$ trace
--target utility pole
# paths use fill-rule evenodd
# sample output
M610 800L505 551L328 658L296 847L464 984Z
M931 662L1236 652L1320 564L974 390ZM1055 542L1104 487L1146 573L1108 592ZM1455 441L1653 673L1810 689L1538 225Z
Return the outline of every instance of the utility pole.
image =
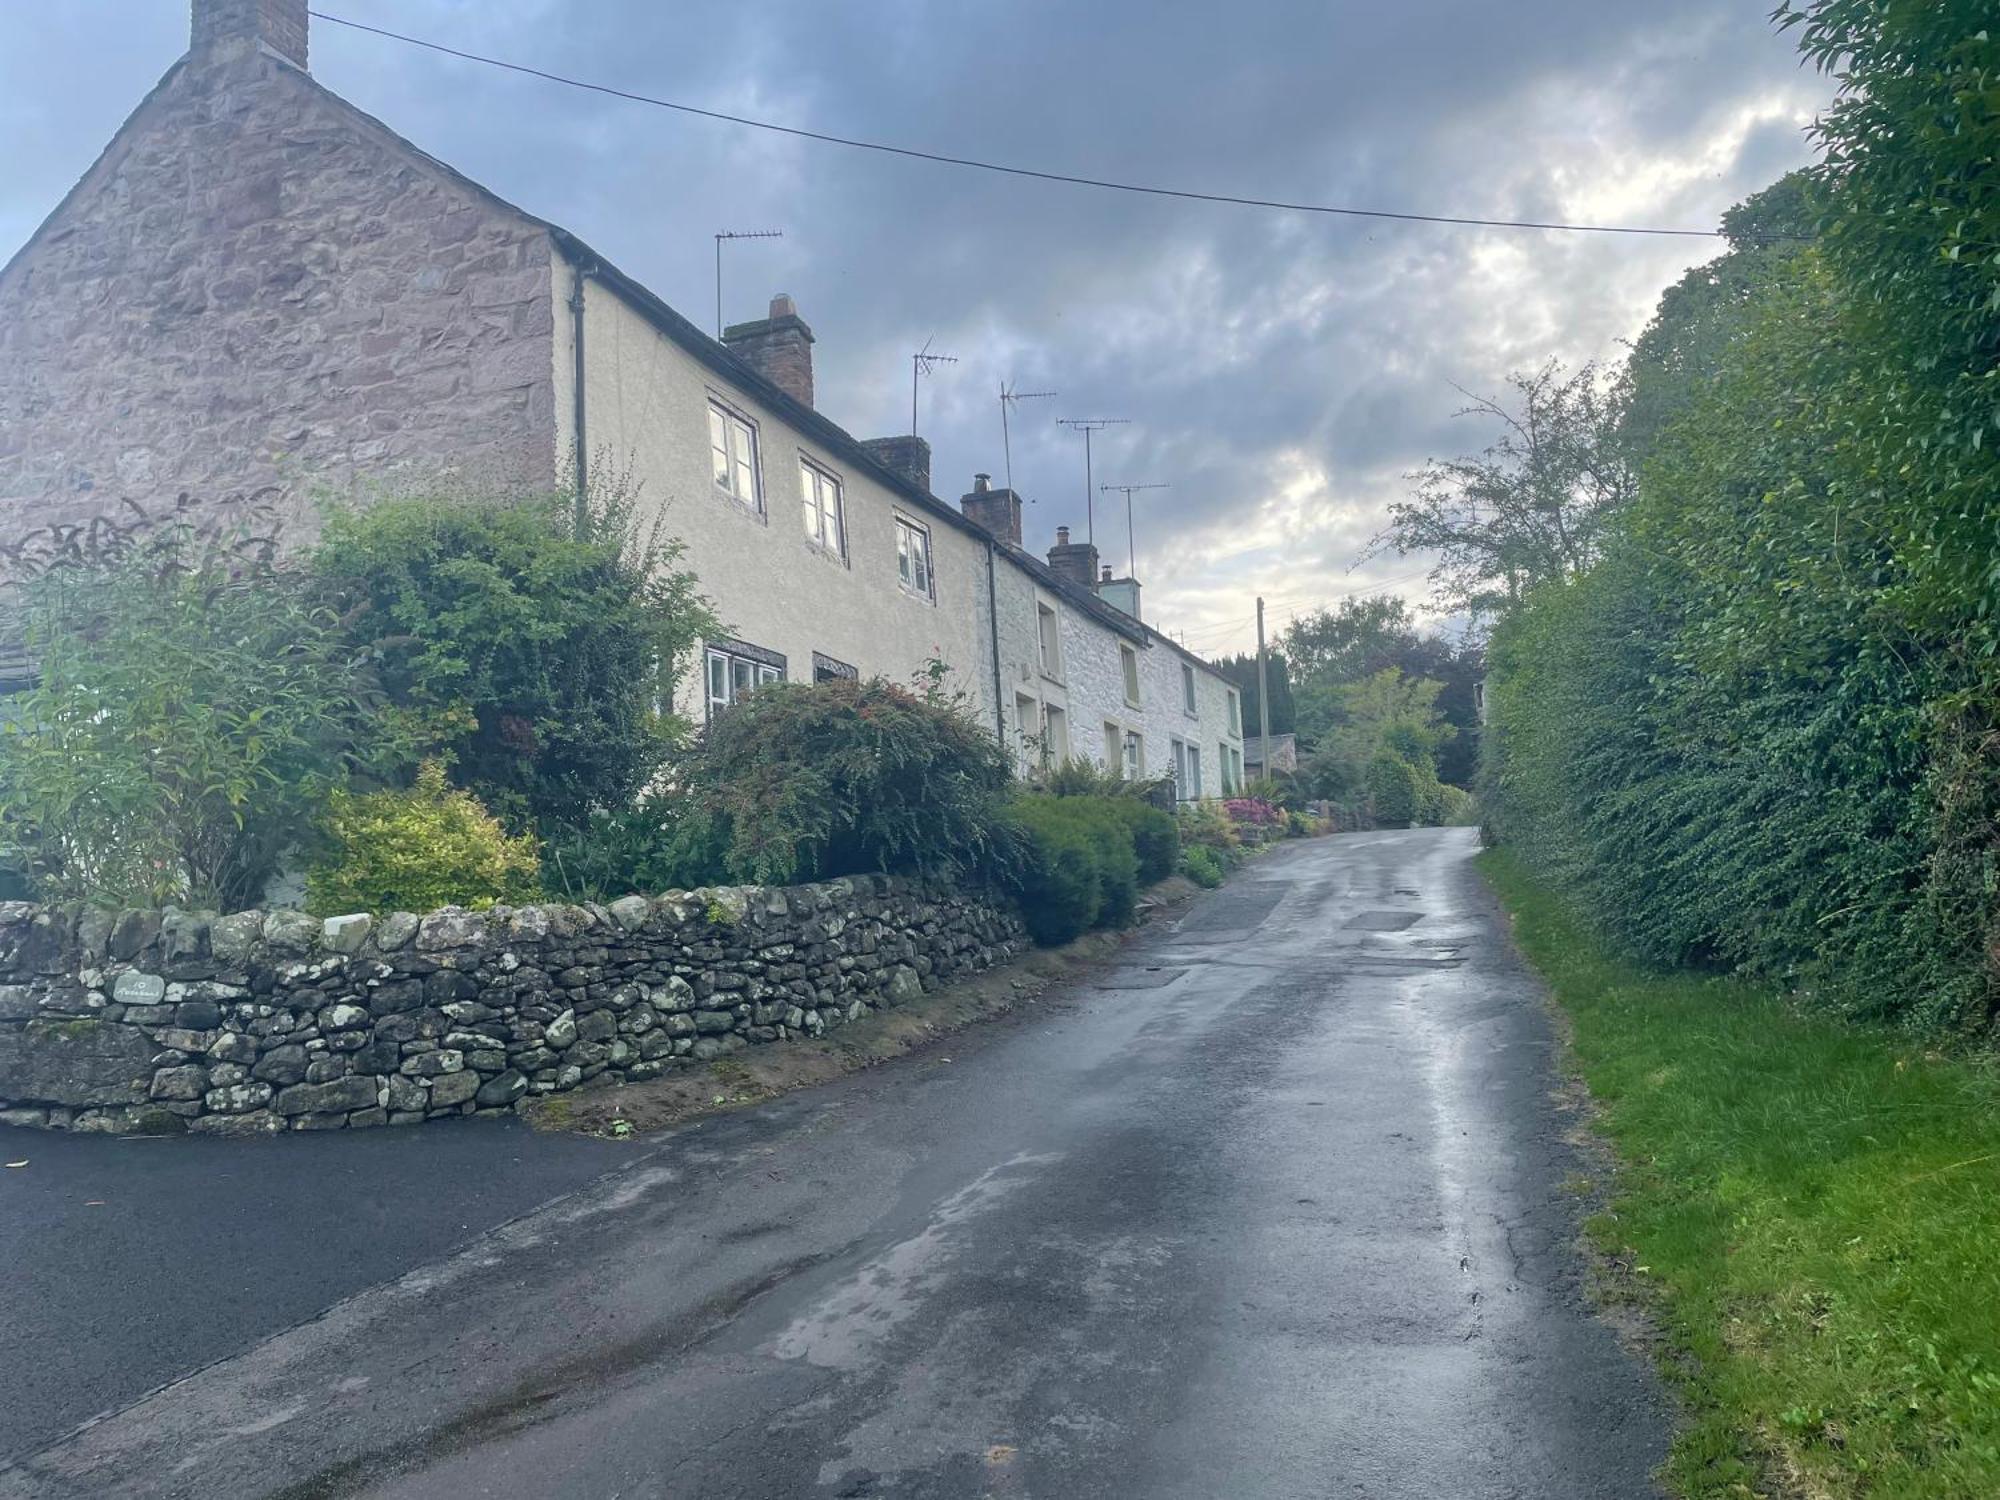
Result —
M1009 388L1003 381L998 389L1003 428L1003 455L1005 462L1006 486L1009 491L1013 491L1013 480L1011 470L1011 449L1009 427L1009 408L1013 403L1033 399L1053 398L1059 393L1055 391L1043 391L1021 392Z
M1081 431L1085 437L1086 469L1087 540L1094 546L1094 494L1092 468L1091 440L1094 432L1115 425L1126 425L1130 419L1114 418L1095 418L1091 419L1057 419L1058 425L1068 426L1074 431Z
M783 231L761 231L741 232L726 231L715 233L715 285L716 307L716 339L721 340L723 332L722 249L724 241L751 239L770 239L783 237Z
M912 354L912 422L911 433L913 437L918 435L918 392L919 376L930 373L935 365L959 362L955 357L930 352L931 340L927 339L926 346Z
M1257 674L1259 693L1260 754L1260 775L1267 780L1270 776L1273 754L1271 742L1268 681L1263 599L1260 595L1256 600Z
M1127 509L1128 531L1128 576L1136 579L1136 550L1134 538L1132 494L1136 491L1163 489L1172 487L1167 483L1123 484L1106 484L1099 487L1100 492L1118 491L1125 495Z

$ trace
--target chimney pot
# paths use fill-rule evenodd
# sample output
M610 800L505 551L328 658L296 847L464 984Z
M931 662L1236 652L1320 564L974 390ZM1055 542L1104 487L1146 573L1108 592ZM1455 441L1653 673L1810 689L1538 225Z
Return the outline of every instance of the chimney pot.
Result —
M985 472L975 473L973 488L974 493L986 493L990 487L990 475Z
M1069 528L1066 526L1059 526L1056 528L1057 544L1065 546L1069 544Z
M191 52L203 58L225 61L265 50L303 71L308 68L308 0L191 0Z
M798 315L791 295L782 292L771 299L769 318L726 327L721 341L765 379L808 408L815 404L811 346L815 340L809 327Z

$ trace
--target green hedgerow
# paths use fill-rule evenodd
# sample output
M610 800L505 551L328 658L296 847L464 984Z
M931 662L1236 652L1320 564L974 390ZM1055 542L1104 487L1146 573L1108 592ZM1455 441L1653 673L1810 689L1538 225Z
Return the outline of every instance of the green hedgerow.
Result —
M472 794L449 787L439 762L425 762L412 789L333 795L323 825L325 846L308 873L308 905L315 913L425 911L448 905L483 907L502 900L533 899L539 890L536 845L530 836L511 836Z

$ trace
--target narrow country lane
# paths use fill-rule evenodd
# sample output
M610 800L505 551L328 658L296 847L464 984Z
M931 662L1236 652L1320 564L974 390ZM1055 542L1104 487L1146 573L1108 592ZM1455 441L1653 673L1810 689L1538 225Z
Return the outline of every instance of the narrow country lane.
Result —
M1289 844L1125 949L1116 966L1026 1012L880 1070L662 1138L617 1172L143 1399L0 1471L0 1497L242 1496L505 1497L1117 1497L1132 1500L1646 1497L1666 1440L1664 1407L1650 1375L1588 1310L1564 1180L1575 1168L1553 1092L1551 1026L1471 864L1470 830L1415 830Z

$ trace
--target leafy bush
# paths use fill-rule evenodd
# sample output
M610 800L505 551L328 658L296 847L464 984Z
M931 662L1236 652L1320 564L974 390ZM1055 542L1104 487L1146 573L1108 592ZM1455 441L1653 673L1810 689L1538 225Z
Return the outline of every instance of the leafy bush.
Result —
M501 504L465 499L397 499L333 513L310 563L353 640L375 661L397 717L428 753L446 760L451 778L515 826L578 824L595 808L624 808L657 773L682 727L660 708L701 637L717 628L690 573L677 569L678 545L638 533L628 493L610 485L587 515L580 535L570 499Z
M1098 801L1123 823L1131 837L1138 862L1140 884L1151 884L1174 873L1179 853L1179 830L1173 815L1152 800L1162 789L1162 782L1127 780L1116 768L1103 768L1088 759L1072 758L1042 774L1035 783L1042 792L1058 797Z
M1122 796L1139 790L1144 784L1125 780L1117 768L1102 767L1088 758L1075 756L1040 771L1029 779L1041 790L1055 796Z
M1439 786L1439 815L1436 822L1444 826L1476 826L1480 819L1478 799L1465 789L1446 783Z
M1240 859L1241 836L1236 825L1220 807L1210 802L1181 804L1176 814L1183 847L1201 845L1212 849L1231 869Z
M1275 828L1283 825L1284 815L1282 810L1270 802L1257 797L1240 797L1226 800L1223 808L1230 819L1239 824L1255 828Z
M1149 885L1168 877L1176 870L1180 848L1180 832L1175 818L1164 810L1131 795L1102 799L1112 815L1124 824L1133 844L1140 883Z
M1103 869L1100 851L1100 830L1071 810L1068 799L1025 797L1015 803L1011 815L1021 834L1021 855L1016 881L1022 916L1032 938L1042 946L1056 946L1072 940L1094 925L1103 902Z
M770 685L716 716L683 768L689 806L688 846L709 840L720 867L713 874L735 880L786 883L867 871L905 871L948 876L1005 865L1011 854L1001 819L1011 776L1005 753L987 729L955 703L879 680Z
M1136 818L1127 806L1156 812L1126 797L1058 797L1033 793L1014 800L1010 819L1020 835L1021 852L1016 884L1025 921L1036 941L1046 945L1064 942L1093 927L1116 928L1132 923L1141 866L1135 847L1135 830L1151 821Z
M1195 844L1183 848L1180 859L1180 873L1199 886L1212 889L1221 885L1226 877L1227 871L1223 862L1214 849L1205 845Z
M308 873L308 905L318 914L430 910L449 905L484 907L501 900L531 899L538 894L536 848L529 837L511 837L471 794L448 786L442 766L433 760L422 765L414 787L356 795L337 791L330 801L323 827L324 845Z
M1419 821L1423 808L1423 784L1418 770L1407 761L1387 751L1375 755L1367 765L1365 786L1373 820L1379 826L1389 828L1409 827Z
M176 526L117 552L55 566L25 581L21 596L29 650L39 663L39 682L12 700L0 742L0 837L23 853L24 872L46 898L128 905L188 904L229 909L254 905L284 850L306 832L329 792L343 782L370 714L367 678L355 667L330 616L309 604L295 582L254 557Z
M581 824L562 826L542 840L541 867L545 893L563 901L609 900L629 894L692 888L716 880L724 859L713 820L690 815L684 795L658 791L644 795L630 807L614 810L594 809Z

